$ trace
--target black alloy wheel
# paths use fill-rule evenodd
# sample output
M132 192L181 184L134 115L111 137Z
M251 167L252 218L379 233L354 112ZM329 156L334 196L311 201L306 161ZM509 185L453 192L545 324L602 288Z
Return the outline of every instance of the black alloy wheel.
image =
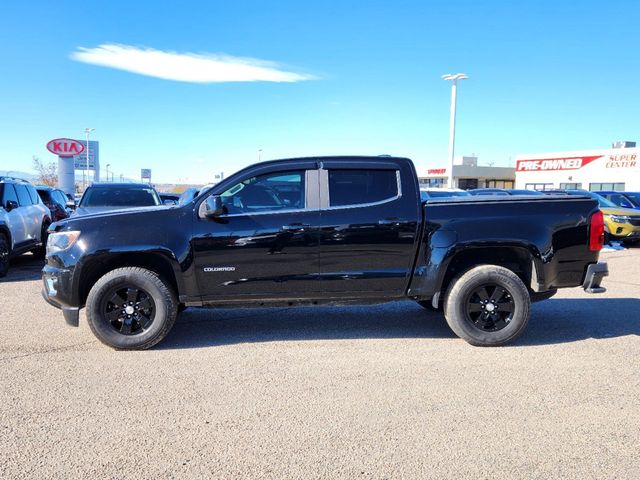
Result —
M531 300L527 287L516 273L504 267L496 265L478 265L468 270L452 281L446 293L444 304L444 313L448 324L455 333L472 345L481 346L497 346L506 344L518 337L525 328L529 320Z
M483 285L474 289L468 297L466 303L466 314L470 322L477 328L485 332L495 332L501 330L507 326L513 318L515 307L512 295L503 287L496 285Z
M139 267L124 267L115 269L105 274L92 286L86 301L86 314L88 323L92 331L101 342L113 348L121 350L140 350L150 348L165 338L175 322L178 308L177 295L170 283L155 272Z
M143 333L151 327L155 318L156 307L152 297L144 290L140 288L132 286L124 286L113 290L110 294L105 295L102 307L102 311L106 320L113 329L123 335L138 335Z

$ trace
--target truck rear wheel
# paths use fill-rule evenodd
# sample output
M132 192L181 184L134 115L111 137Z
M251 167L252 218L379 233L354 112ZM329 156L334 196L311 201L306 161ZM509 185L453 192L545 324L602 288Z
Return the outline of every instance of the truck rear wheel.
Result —
M527 288L517 275L504 267L492 265L482 265L469 270L454 280L449 287L444 304L444 312L447 322L455 334L474 346L497 346L506 344L520 335L527 325L530 315L530 298Z
M178 304L175 293L155 272L133 266L114 270L101 277L92 288L87 298L86 307L87 320L92 331L101 342L116 349L123 350L140 350L149 348L163 340L173 326L177 315Z

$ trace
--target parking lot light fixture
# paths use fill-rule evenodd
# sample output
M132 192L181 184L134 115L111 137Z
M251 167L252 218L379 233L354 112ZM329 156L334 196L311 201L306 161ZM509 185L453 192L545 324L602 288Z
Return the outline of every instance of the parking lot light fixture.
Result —
M86 129L85 127L86 141L86 166L85 170L86 174L86 179L85 188L86 190L89 180L89 137L91 132L95 131L95 128L91 128L87 127Z
M449 138L448 161L448 188L454 188L453 167L455 140L455 130L456 108L457 84L458 80L465 80L469 77L463 73L458 73L456 74L446 74L442 76L442 80L450 81L452 85L450 115L450 131Z

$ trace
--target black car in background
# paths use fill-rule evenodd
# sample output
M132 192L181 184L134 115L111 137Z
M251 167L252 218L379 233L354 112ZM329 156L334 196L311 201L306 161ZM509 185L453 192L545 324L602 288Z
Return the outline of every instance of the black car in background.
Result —
M69 217L75 208L75 202L69 199L67 195L62 190L44 185L37 185L35 187L39 196L51 212L51 219L55 222Z
M74 215L84 215L92 213L99 213L107 211L139 207L154 207L162 204L159 196L155 189L148 184L142 183L94 183L86 189L80 201L77 209Z

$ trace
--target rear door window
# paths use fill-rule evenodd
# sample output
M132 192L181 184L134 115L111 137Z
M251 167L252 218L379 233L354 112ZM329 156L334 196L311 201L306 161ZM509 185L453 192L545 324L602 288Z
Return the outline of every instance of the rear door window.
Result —
M329 195L329 207L336 207L372 204L393 200L399 196L398 170L381 170L337 169L328 171Z
M20 184L16 184L15 187L18 198L18 203L19 201L20 206L28 206L33 204L28 191L26 185Z
M19 204L17 195L14 187L12 184L6 183L8 184L4 184L4 189L2 203L3 206L6 206L7 201L13 201Z
M40 198L35 188L31 185L26 185L27 189L32 202L32 204L39 204L40 202Z

